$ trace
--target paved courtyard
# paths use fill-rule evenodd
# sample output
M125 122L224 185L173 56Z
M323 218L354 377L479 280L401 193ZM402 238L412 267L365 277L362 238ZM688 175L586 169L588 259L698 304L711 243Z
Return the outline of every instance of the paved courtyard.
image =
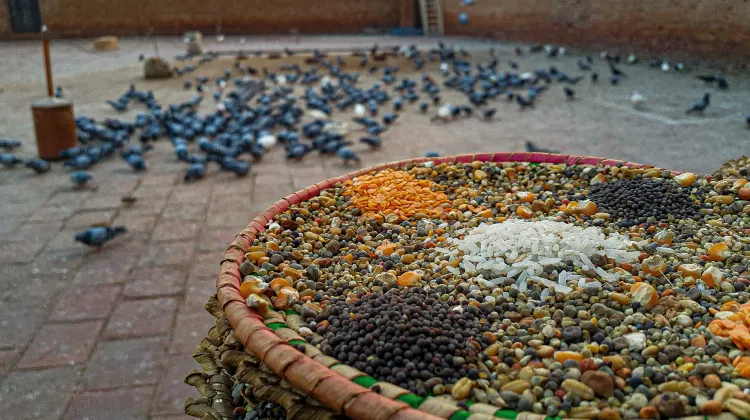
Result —
M147 156L148 171L134 174L118 156L93 168L97 189L72 190L69 172L56 163L51 173L39 176L26 169L0 169L0 408L5 418L28 419L172 419L183 418L183 400L198 393L183 383L184 374L198 366L189 355L213 323L203 306L212 293L221 255L236 233L261 210L290 192L354 169L335 158L312 156L301 162L288 165L281 150L273 150L244 178L213 171L199 183L183 184L185 164L177 161L168 141L161 141ZM601 64L602 82L594 87L587 80L576 87L580 101L565 104L559 86L534 110L519 113L515 105L499 102L498 122L486 123L474 119L448 124L429 124L429 115L405 114L384 138L385 145L375 152L356 145L365 165L419 156L432 149L446 155L470 152L521 151L526 140L570 154L597 155L707 173L728 159L750 153L750 142L743 115L750 111L747 76L730 75L731 91L715 93L715 104L703 118L686 117L683 110L705 91L716 92L687 74L663 74L646 66L622 67L630 74L623 86L609 86ZM121 39L121 50L108 55L88 53L89 41L61 41L53 43L56 81L75 102L77 113L99 118L118 116L102 100L119 96L131 82L155 90L162 104L188 99L193 93L180 90L182 80L142 83L136 55L153 51L150 41ZM44 93L38 44L29 42L0 43L0 137L23 138L22 157L35 154L29 104ZM308 38L256 38L246 41L256 48L369 45L408 44L413 40L358 37ZM95 224L125 225L130 231L97 251L73 242L73 233ZM635 112L628 104L633 89L649 96L648 110ZM159 51L168 58L183 50L179 39L160 40ZM216 77L231 61L214 63L206 75ZM472 51L487 51L488 44L460 40ZM233 38L213 48L233 48L246 45ZM562 58L559 65L574 73L575 58ZM512 46L500 44L496 47L511 60ZM531 58L528 66L548 63L543 57ZM446 101L459 99L446 92ZM124 115L130 119L140 109Z

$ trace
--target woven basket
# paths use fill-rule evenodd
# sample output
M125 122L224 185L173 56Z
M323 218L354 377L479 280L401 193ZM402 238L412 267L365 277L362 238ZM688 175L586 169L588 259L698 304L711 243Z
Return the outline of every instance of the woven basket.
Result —
M322 191L342 182L370 172L390 168L406 168L429 161L434 163L509 162L567 165L606 166L626 166L632 168L651 168L642 164L602 158L540 153L486 153L450 157L409 159L366 168L310 186L279 200L254 219L235 238L224 255L216 284L217 294L206 306L217 319L217 324L193 355L203 367L205 372L192 372L185 380L199 389L204 399L187 401L186 413L206 419L231 418L231 398L223 394L227 386L231 389L232 373L236 380L253 384L253 398L278 402L285 407L289 418L322 419L343 415L350 418L375 420L404 419L490 420L496 418L527 420L560 420L533 413L519 413L483 403L475 403L463 410L448 396L422 398L390 383L381 382L322 353L299 336L296 331L304 324L301 316L292 311L272 312L264 318L246 304L238 291L243 280L238 267L245 261L244 256L255 238L264 231L267 224L290 207L316 196ZM738 419L732 413L723 413L713 418L724 420ZM685 420L705 420L705 416L685 417ZM292 345L305 345L305 353L296 350ZM276 385L276 390L269 389L268 385Z

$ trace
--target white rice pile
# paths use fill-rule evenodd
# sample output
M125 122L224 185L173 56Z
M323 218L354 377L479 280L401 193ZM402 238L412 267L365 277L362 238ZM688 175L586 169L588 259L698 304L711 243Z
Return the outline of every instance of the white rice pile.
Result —
M607 272L593 263L590 258L595 255L602 255L620 262L628 262L636 260L640 253L632 250L630 241L624 235L614 234L606 237L598 227L583 228L570 224L551 221L535 221L509 220L498 224L483 224L472 230L462 239L451 239L464 254L460 265L467 274L477 276L477 281L498 284L509 278L515 279L519 290L524 291L528 288L528 280L532 280L563 293L568 293L573 290L568 286L568 282L577 280L582 287L585 280L582 276L563 271L552 271L557 277L557 283L539 276L548 267L563 266L565 261L572 260L575 266L585 270L594 269L603 281L612 282L618 280L620 274ZM460 270L449 267L454 274L460 274ZM484 280L488 275L492 280Z

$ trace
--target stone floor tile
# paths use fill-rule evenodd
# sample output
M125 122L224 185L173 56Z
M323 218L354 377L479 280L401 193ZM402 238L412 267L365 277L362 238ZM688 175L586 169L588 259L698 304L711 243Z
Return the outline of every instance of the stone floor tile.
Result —
M12 365L18 356L21 350L11 349L0 350L0 377L6 375L11 369Z
M0 243L0 264L19 263L32 262L37 254L45 247L46 241L26 241L24 242L6 242Z
M66 223L66 228L71 229L82 229L97 225L110 225L116 214L116 210L101 210L95 211L80 212L73 215Z
M130 388L101 391L84 392L74 396L71 400L63 419L68 420L91 420L106 419L129 420L144 420L148 418L152 399L155 392L155 387L151 386Z
M206 211L207 207L205 204L201 204L169 203L165 208L161 216L161 221L189 221L202 222L206 217Z
M121 212L112 223L113 226L125 226L128 230L129 233L146 233L150 234L154 227L159 216L153 214L133 213Z
M79 206L78 210L98 211L118 208L122 205L121 196L119 195L114 195L112 191L107 191L107 194L98 194L83 201L83 203Z
M196 243L189 241L178 241L176 242L153 242L146 246L142 256L138 262L138 267L150 267L168 265L174 265L189 266L192 262L192 257L195 251Z
M200 237L199 244L199 251L222 251L226 250L237 234L241 232L244 226L239 227L235 226L236 227L222 227L204 228L204 231Z
M215 325L216 319L204 310L197 312L189 310L182 310L178 313L169 350L169 354L177 354L184 353L190 349L195 349L211 327Z
M68 366L51 369L11 372L0 385L0 407L2 407L2 417L15 420L57 419L62 415L71 397L80 387L82 376L82 371L81 367Z
M189 356L193 349L189 349L181 354L170 356L167 365L166 371L160 379L153 411L154 414L179 414L184 413L184 403L186 398L190 397L195 398L200 395L195 388L189 385L185 384L184 380L186 373L193 369L199 369L199 365Z
M174 318L178 305L178 300L174 298L155 298L153 299L126 300L119 303L115 309L104 332L104 336L108 338L124 338L159 335L168 333L172 327Z
M70 276L54 274L49 275L37 274L32 272L19 269L18 274L13 276L0 278L0 307L11 308L36 307L39 308L44 307L52 301L58 294L62 290L68 285Z
M13 232L24 222L25 218L23 217L5 216L7 217L0 217L0 237L4 238L8 237L9 238L13 238Z
M21 224L14 230L12 235L7 237L7 242L49 242L57 233L61 228L63 224L63 221L57 220L58 221L52 220L47 222L35 223L25 223Z
M44 207L40 208L27 220L32 221L40 221L59 220L63 220L68 218L73 215L76 210L77 206L69 205L63 205L59 206Z
M124 291L124 296L130 298L138 298L164 296L182 294L184 290L188 275L186 270L183 270L178 267L164 266L166 267L139 268L133 271Z
M103 319L108 316L115 304L119 296L121 290L121 286L112 285L108 286L88 287L78 287L68 288L56 298L56 304L49 319L53 321L73 321L91 319Z
M33 307L13 309L5 305L0 305L0 349L9 349L15 347L23 347L30 341L46 317L46 310L42 307Z
M185 241L193 239L197 237L200 231L202 223L182 220L178 221L164 221L158 223L153 232L152 241L172 241L183 240Z
M100 342L89 363L84 379L84 385L87 390L98 389L108 389L128 386L157 384L162 375L162 369L166 364L168 341L167 337L150 337L133 339Z
M91 321L91 322L55 324L45 324L38 332L18 363L18 368L39 368L86 363L95 346L102 325L102 321Z

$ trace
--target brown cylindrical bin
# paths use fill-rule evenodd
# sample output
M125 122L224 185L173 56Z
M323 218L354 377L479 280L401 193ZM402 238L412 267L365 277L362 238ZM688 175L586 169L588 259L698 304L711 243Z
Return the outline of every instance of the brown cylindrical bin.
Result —
M59 159L60 152L77 145L77 138L75 120L72 102L54 98L46 98L32 103L32 109L38 153L40 158L48 160L54 160Z

